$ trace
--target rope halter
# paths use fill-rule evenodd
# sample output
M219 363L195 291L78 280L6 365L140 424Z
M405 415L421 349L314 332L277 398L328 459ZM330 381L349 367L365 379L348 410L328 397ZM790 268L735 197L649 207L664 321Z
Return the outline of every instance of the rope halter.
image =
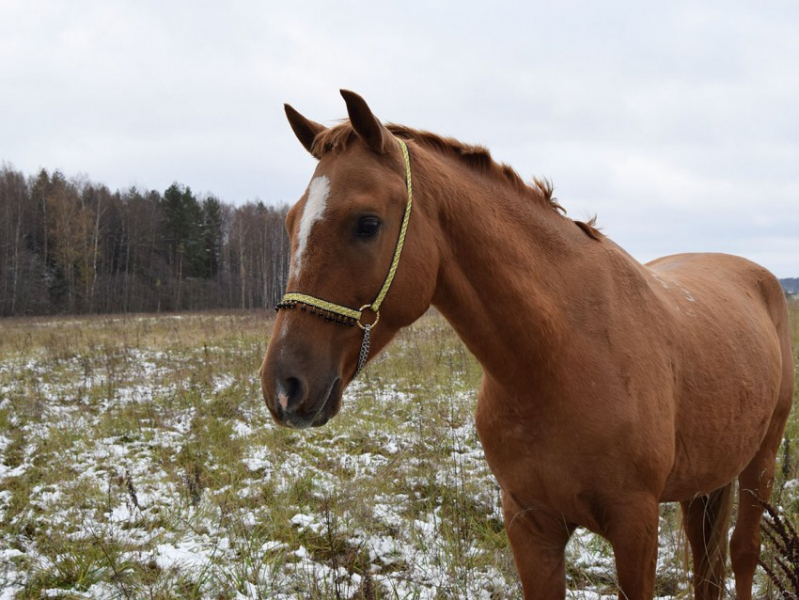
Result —
M364 334L357 367L354 377L358 375L368 360L370 345L371 330L378 324L380 317L380 308L389 290L395 276L404 244L412 207L412 186L410 157L408 149L404 141L396 137L404 158L407 190L407 202L392 261L386 278L376 297L371 303L363 305L357 310L321 299L317 297L301 293L291 292L286 293L280 303L276 306L276 310L299 307L303 311L309 310L313 314L323 317L327 321L352 327L356 325L363 330ZM365 311L369 311L374 314L374 319L369 323L362 323Z

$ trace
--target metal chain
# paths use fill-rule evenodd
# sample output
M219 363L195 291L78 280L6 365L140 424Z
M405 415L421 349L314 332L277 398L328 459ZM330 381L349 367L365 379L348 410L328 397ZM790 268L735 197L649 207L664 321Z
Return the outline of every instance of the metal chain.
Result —
M357 376L365 365L369 356L371 329L373 324L367 324L363 326L364 335L360 351L357 369L353 378L357 377Z

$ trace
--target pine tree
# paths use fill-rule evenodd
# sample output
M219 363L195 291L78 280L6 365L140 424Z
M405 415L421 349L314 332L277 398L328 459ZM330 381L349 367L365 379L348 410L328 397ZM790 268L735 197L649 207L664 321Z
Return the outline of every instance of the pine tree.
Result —
M218 199L210 195L204 200L202 205L203 223L202 234L203 238L204 262L203 278L214 278L218 274L222 255L223 235L223 228L222 205Z

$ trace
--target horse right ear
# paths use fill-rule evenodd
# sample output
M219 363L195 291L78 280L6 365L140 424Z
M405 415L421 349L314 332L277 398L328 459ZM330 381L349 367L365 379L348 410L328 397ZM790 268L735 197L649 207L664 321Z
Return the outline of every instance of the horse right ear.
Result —
M292 129L299 140L308 152L319 159L318 151L314 152L314 141L318 134L327 129L324 126L308 119L302 115L291 106L286 103L284 106L287 117Z

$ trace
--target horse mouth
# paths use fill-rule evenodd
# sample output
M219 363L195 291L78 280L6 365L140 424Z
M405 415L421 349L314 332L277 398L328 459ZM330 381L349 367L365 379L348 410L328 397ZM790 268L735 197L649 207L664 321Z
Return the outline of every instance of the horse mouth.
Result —
M333 383L327 397L318 413L311 424L314 427L319 427L324 425L337 413L340 406L341 396L341 379L337 378Z
M280 417L278 422L289 427L300 429L304 429L310 427L320 427L326 424L332 417L336 415L340 407L342 392L340 378L336 378L329 387L327 394L322 401L308 410L303 412L279 411Z

